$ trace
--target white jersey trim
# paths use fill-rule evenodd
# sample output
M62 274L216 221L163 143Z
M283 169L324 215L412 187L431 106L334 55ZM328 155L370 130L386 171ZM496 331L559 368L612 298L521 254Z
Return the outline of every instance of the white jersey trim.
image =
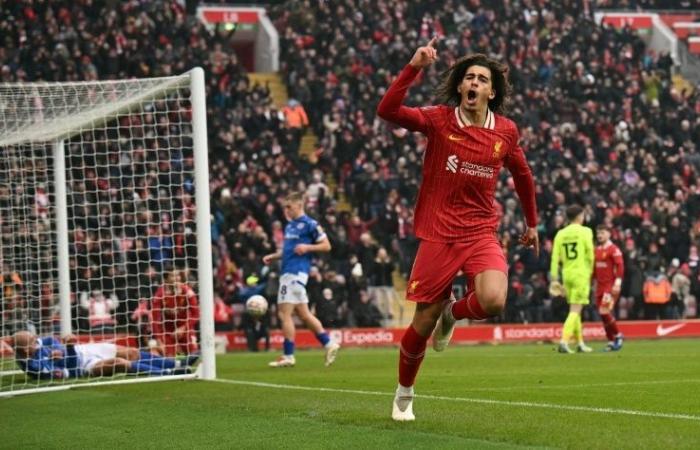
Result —
M464 128L465 126L464 122L461 119L459 112L459 106L458 106L456 107L455 107L454 111L457 122L460 128Z
M487 115L484 124L483 128L494 130L495 128L495 115L491 110L487 108ZM459 112L459 105L454 110L456 120L460 128L464 128L466 126L475 126L469 121L465 122L463 121Z

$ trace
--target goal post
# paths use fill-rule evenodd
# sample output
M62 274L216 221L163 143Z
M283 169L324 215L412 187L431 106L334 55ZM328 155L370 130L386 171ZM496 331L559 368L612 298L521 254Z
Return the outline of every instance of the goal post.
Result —
M0 354L0 396L96 384L190 378L215 379L216 372L214 348L213 295L205 89L204 70L198 67L180 76L144 79L54 83L0 83ZM77 335L78 345L106 342L168 357L179 369L192 361L191 355L199 353L200 364L194 374L174 375L154 371L148 376L130 366L128 376L98 377L85 366L81 377L29 377L17 367L13 344L17 332L27 332L45 339ZM66 363L58 357L55 365ZM76 358L85 362L86 354Z
M200 68L195 68L191 74L190 87L192 95L193 125L193 135L195 158L195 186L205 187L196 191L197 252L200 296L208 298L206 302L200 302L200 321L202 345L202 363L201 378L208 380L216 379L215 348L213 270L211 247L211 226L208 161L208 152L206 114L205 86L204 71Z

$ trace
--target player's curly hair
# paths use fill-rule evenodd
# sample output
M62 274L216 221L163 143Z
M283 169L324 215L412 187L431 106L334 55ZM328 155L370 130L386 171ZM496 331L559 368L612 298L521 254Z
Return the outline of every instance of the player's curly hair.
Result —
M497 113L502 115L506 113L509 105L512 89L508 79L508 66L497 61L482 54L472 54L464 57L455 62L452 66L443 72L441 76L442 80L435 90L435 95L440 103L456 106L460 104L461 100L461 95L457 89L459 85L462 81L469 67L476 65L487 67L491 72L492 83L495 93L495 97L488 102L489 109Z

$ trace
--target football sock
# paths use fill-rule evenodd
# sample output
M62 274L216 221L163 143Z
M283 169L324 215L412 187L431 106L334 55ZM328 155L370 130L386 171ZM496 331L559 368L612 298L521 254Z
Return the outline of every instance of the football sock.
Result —
M156 367L140 361L132 361L129 368L128 373L147 375L153 375L158 376L167 374L171 372L170 369L164 369Z
M576 331L575 332L576 324L576 320L579 315L576 313L570 312L567 317L564 323L562 331L561 342L568 344L572 336L574 336Z
M583 337L582 326L582 322L581 315L577 314L576 320L575 335L578 344L583 344L584 342Z
M601 314L601 316L606 334L608 341L613 341L619 332L616 322L614 318L611 314Z
M418 334L411 324L410 324L401 340L399 360L399 384L407 388L413 386L418 371L421 363L424 357L428 336L424 337Z
M195 364L199 359L200 355L197 353L193 354L191 354L186 357L182 362L187 366L190 366Z
M401 411L405 411L412 398L414 395L414 390L413 386L409 387L406 387L399 384L396 392L397 396L396 402L398 407Z
M285 356L292 356L294 353L294 349L295 345L293 341L285 338L283 344L283 351Z
M177 361L173 359L169 358L160 357L152 354L148 352L141 351L140 354L139 362L141 362L154 367L162 369L168 369L177 367Z
M410 396L414 395L414 390L413 386L407 387L403 386L399 383L397 390L398 395Z
M458 320L464 319L481 320L485 319L489 317L484 311L479 303L475 293L475 291L470 291L461 299L456 302L452 305L452 314L455 319Z
M323 332L318 333L315 335L318 341L325 347L330 341L329 334L325 331L321 331Z

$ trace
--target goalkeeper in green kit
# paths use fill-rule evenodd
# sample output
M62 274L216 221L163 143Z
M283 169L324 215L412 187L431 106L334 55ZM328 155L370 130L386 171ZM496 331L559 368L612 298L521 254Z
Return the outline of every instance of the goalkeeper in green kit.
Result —
M593 233L591 229L582 225L584 218L584 209L578 205L573 205L566 209L566 216L569 221L569 225L558 231L555 237L553 245L550 272L550 294L554 296L565 296L570 307L568 315L562 330L561 340L558 349L559 353L575 353L569 347L569 342L573 336L577 339L577 352L592 352L591 348L585 345L583 339L581 313L584 306L589 304L591 278L594 267L594 252ZM560 278L560 263L562 269Z

